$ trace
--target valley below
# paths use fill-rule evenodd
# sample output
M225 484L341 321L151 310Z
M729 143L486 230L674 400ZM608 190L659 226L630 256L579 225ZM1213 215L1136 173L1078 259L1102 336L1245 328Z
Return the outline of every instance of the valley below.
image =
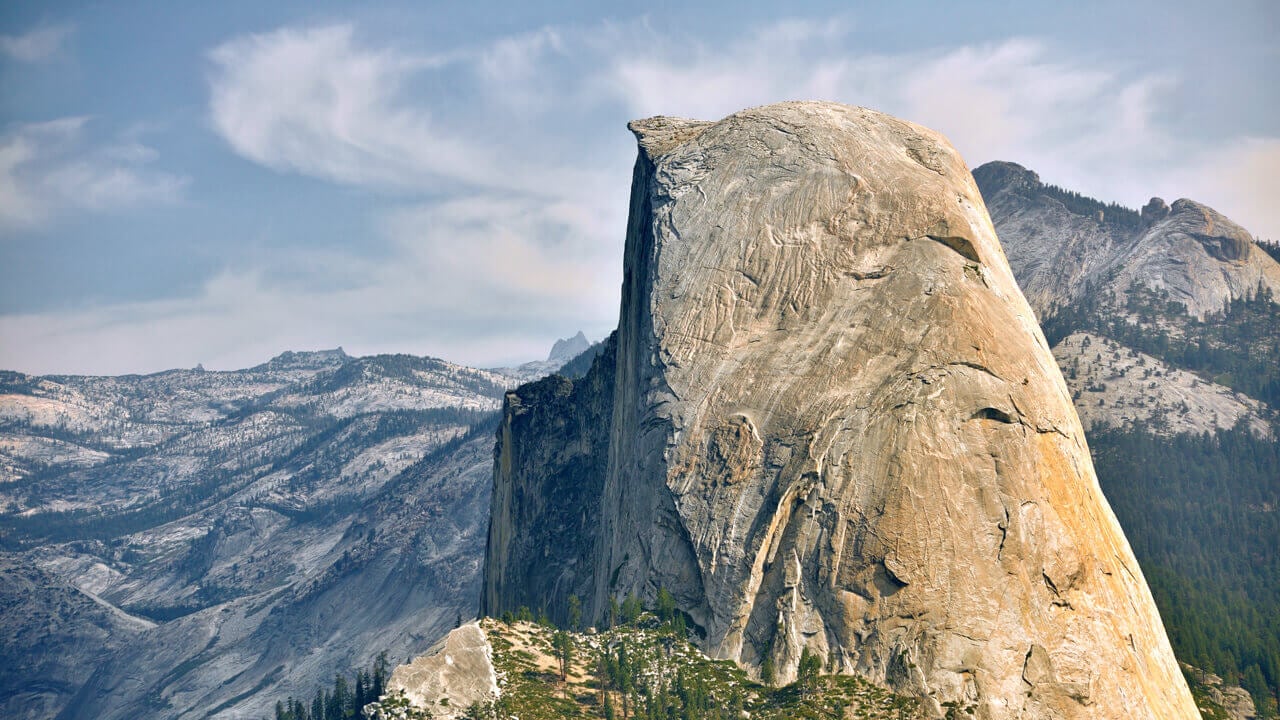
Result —
M349 357L339 351L284 353L268 363L238 372L179 370L149 376L37 378L8 372L0 380L0 451L6 476L0 486L0 561L5 671L0 674L0 715L31 718L266 717L277 697L309 695L317 682L386 653L392 662L408 660L476 610L489 501L493 427L505 388L548 365L489 372L411 356Z

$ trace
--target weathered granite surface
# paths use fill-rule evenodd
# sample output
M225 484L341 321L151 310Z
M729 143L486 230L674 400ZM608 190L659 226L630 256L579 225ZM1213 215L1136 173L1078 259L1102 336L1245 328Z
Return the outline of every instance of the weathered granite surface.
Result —
M959 156L938 133L873 111L827 103L788 103L745 111L713 123L658 117L631 124L641 146L633 186L605 468L600 495L579 498L594 520L592 590L584 596L589 617L602 618L609 598L668 589L700 628L707 652L754 667L771 654L783 681L792 679L803 647L820 653L829 669L855 673L925 699L937 715L952 702L982 718L1197 718L1140 569L1098 486L1067 388L995 236L976 186ZM502 506L515 494L503 483L554 484L555 463L495 471L494 522L510 526L490 535L490 574L503 541L533 531L522 514ZM486 578L486 607L507 606L500 587ZM558 546L579 553L585 539L543 547L553 569ZM527 425L509 442L536 444L542 429ZM502 433L515 430L510 401Z
M487 702L498 695L497 674L493 664L493 649L479 623L474 621L462 625L451 632L427 653L395 669L388 684L389 693L404 692L406 697L414 706L431 711L434 717L449 718L463 715L472 704Z

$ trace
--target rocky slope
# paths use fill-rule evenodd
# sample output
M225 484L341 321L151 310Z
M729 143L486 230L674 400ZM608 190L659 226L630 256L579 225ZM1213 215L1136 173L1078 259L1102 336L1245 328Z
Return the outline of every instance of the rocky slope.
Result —
M0 675L0 696L7 717L53 718L78 690L92 669L154 627L154 623L131 616L18 556L0 553L0 611L7 620L0 624L0 646L3 650L3 671Z
M529 588L551 611L562 612L565 591L591 580L583 600L592 619L604 618L611 598L669 590L697 627L708 653L753 667L772 663L783 681L793 679L803 650L815 652L830 669L859 675L917 697L937 716L946 702L969 707L976 717L1196 717L1196 712L1136 562L1096 483L1081 428L1060 373L1011 272L968 171L946 141L931 131L871 111L823 103L790 103L737 113L716 124L660 117L631 124L639 140L625 258L622 309L612 368L598 362L582 383L582 413L611 412L609 425L580 433L580 448L608 447L604 477L582 476L554 450L568 433L542 428L523 391L508 399L498 450L484 602L490 613L511 608L530 562L554 567L566 582ZM520 503L522 488L559 489L580 504L553 512ZM579 509L596 520L588 538L555 531ZM549 538L540 546L513 540L531 534ZM603 482L598 496L581 491Z
M1186 198L1169 205L1155 197L1139 213L1113 204L1107 205L1043 183L1035 173L1012 162L990 162L973 171L1000 236L1005 241L1009 262L1031 305L1042 318L1056 308L1094 293L1112 291L1121 301L1132 286L1167 292L1171 300L1185 305L1187 312L1196 317L1221 310L1229 298L1239 298L1261 286L1280 292L1280 265L1254 244L1248 232L1211 208Z
M0 566L4 679L0 715L17 718L262 717L285 695L310 696L316 686L387 651L393 660L418 654L476 609L489 501L494 413L513 377L425 358L400 356L351 358L341 352L287 353L253 369L231 372L179 371L124 377L35 377L6 372L0 380L0 446L8 476L0 488L0 540L7 551Z
M1184 664L1184 669L1188 675L1193 692L1197 698L1204 720L1249 720L1257 717L1257 709L1249 693L1238 687L1225 686L1221 677Z
M1140 427L1163 433L1197 433L1230 429L1240 424L1260 435L1270 435L1271 427L1263 418L1269 410L1259 401L1202 378L1194 373L1175 368L1154 357L1124 346L1114 340L1080 331L1065 337L1054 346L1053 353L1067 380L1081 420L1087 432L1095 427L1129 428Z

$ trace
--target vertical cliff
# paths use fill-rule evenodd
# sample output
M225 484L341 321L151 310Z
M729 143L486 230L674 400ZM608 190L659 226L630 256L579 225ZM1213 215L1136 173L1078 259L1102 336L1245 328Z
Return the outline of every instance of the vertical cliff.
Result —
M1140 570L1100 490L1066 387L996 238L977 189L960 156L937 133L869 110L825 103L788 103L740 112L714 124L659 117L631 124L641 146L633 181L608 428L577 435L559 430L562 413L581 413L569 389L529 410L511 397L500 435L485 608L556 603L564 587L576 587L597 619L610 597L669 590L699 628L707 653L757 667L768 654L788 681L805 647L821 655L829 670L855 673L920 698L936 713L952 702L982 718L1197 717ZM563 435L592 445L579 462L554 447ZM545 508L527 499L533 491L560 492ZM577 464L591 467L590 481L574 482ZM576 512L591 513L591 522L570 523ZM608 374L604 357L593 371Z
M556 374L506 393L494 454L494 488L501 496L493 499L485 566L481 613L492 616L523 607L545 612L563 625L567 619L567 597L590 598L598 540L598 524L606 468L614 388L615 336L608 337L585 377L574 380Z

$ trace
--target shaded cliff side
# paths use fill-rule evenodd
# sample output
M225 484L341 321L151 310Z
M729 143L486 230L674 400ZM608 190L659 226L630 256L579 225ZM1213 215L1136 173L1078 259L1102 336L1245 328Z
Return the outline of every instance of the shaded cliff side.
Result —
M577 408L572 384L518 391L501 426L484 607L557 606L571 588L584 600L589 619L602 619L610 599L634 594L651 599L664 587L695 623L707 653L755 668L769 658L784 682L794 678L803 649L818 654L827 666L918 697L937 716L947 702L980 718L1191 718L1197 715L1138 565L1099 489L1067 388L1008 266L976 186L957 152L937 133L872 111L827 103L788 103L741 112L715 123L656 117L631 124L641 147L634 174L606 443L600 428L575 432L558 424L565 413L599 416L599 395ZM533 490L558 493L554 502L529 502ZM583 444L562 453L566 438Z
M494 488L503 495L492 502L481 613L495 616L522 606L547 613L562 625L568 621L568 596L591 596L600 504L607 464L616 357L616 334L607 338L586 375L575 380L556 374L506 393L494 454Z

